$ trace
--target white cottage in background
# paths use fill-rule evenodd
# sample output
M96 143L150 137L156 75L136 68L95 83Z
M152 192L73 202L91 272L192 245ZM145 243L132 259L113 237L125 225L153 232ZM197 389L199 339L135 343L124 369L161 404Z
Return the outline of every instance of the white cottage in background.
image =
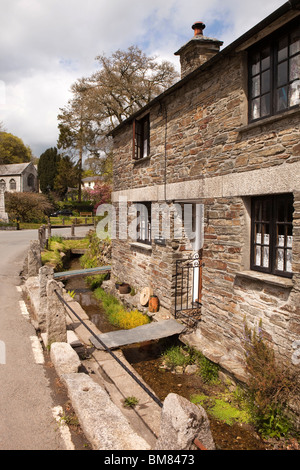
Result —
M5 191L12 192L38 192L38 177L37 170L35 166L32 162L27 163L0 165L0 184L5 185Z
M103 177L99 176L90 176L92 177L87 177L82 179L82 189L89 189L93 190L98 182L102 182L103 181Z

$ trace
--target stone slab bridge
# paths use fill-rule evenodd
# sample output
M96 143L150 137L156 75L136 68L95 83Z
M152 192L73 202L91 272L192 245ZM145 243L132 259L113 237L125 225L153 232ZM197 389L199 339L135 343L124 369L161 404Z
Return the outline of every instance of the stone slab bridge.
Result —
M112 349L116 349L122 346L154 340L181 334L187 327L179 323L174 319L168 319L162 321L154 322L127 330L118 330L98 335L99 341L97 341L93 336L89 339L97 349L105 349L102 345L104 343L107 348Z
M54 273L53 277L60 280L67 279L72 277L87 276L107 273L111 271L111 266L100 266L102 267L91 268L87 269L75 270L60 272Z

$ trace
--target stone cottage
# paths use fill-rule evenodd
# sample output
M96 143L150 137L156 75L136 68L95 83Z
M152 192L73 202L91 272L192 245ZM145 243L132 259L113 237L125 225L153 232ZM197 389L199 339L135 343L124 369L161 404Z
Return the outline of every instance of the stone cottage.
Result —
M31 161L26 163L0 165L0 183L5 189L5 191L12 192L38 192L38 179L37 170L35 166Z
M300 22L299 1L291 0L221 51L222 41L204 35L205 26L201 21L193 24L194 36L176 52L180 59L182 73L181 80L113 130L114 152L114 201L117 222L112 253L112 275L129 283L139 292L144 287L151 287L159 299L161 310L192 326L188 341L212 360L238 378L243 379L243 341L245 320L250 327L257 327L261 320L263 332L281 358L297 366L300 346L300 76Z

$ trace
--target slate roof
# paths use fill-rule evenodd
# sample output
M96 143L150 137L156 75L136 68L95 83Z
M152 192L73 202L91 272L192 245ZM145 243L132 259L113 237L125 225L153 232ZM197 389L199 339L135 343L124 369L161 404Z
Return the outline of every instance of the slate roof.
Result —
M14 164L0 165L0 176L4 176L21 175L23 172L27 167L27 166L31 164L31 162L25 162L27 163Z

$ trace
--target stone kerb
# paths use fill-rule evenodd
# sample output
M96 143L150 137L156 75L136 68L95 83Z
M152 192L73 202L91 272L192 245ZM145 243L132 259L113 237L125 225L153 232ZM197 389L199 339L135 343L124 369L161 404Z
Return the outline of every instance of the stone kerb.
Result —
M55 342L67 342L66 310L64 305L58 297L55 291L63 297L63 285L55 280L48 280L46 286L47 301L46 324L46 331L43 338L46 346L50 345Z
M39 228L38 233L39 240L40 246L40 247L42 250L46 247L47 243L46 228L46 227L47 226L43 225Z
M46 332L47 312L48 308L47 291L47 285L48 281L53 279L54 270L51 266L43 265L39 270L38 281L39 291L38 289L39 306L37 314L38 326L41 332Z
M28 277L33 277L38 275L39 271L39 270L42 266L41 254L41 250L39 241L31 241L30 243L30 247L28 253Z
M41 254L41 248L40 241L31 241L30 244L23 266L22 275L23 279L27 279L31 277L36 277L39 273L39 269L40 269L42 265Z
M50 353L51 360L60 378L62 378L62 374L78 373L79 369L81 365L81 362L78 355L71 345L67 343L60 342L56 342L51 344Z

